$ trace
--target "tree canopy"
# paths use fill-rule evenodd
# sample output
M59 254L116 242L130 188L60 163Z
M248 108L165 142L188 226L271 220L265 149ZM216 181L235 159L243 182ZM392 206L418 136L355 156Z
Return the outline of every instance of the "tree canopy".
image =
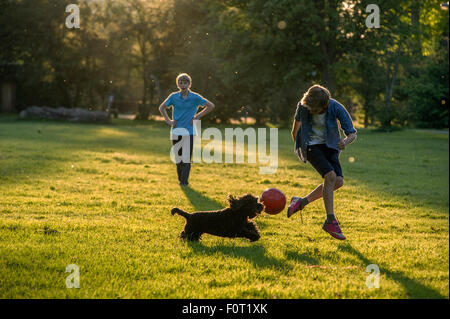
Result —
M49 0L0 0L0 79L12 76L17 80L18 109L33 105L80 107L94 109L104 109L109 95L113 95L123 111L134 110L140 119L148 119L151 114L157 114L157 107L169 93L176 90L175 79L178 73L187 72L193 77L192 89L215 103L217 107L210 120L224 123L248 115L260 123L289 124L300 96L310 85L318 83L328 87L334 96L346 106L355 118L367 126L399 126L448 127L448 34L449 28L448 11L441 10L440 2L432 0L369 1L365 0L211 0L207 1L189 0L81 0L76 2L80 10L80 28L68 28L65 23L68 15L65 8L71 1ZM380 28L369 28L365 21L371 13L366 11L368 5L374 3L379 7Z

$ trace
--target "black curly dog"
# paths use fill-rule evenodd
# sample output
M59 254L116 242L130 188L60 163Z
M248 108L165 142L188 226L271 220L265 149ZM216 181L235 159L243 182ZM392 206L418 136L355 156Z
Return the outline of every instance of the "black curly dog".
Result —
M251 241L257 241L260 237L260 232L255 222L251 220L261 213L264 207L261 203L258 202L258 198L248 194L236 199L231 195L228 196L229 207L216 211L212 211L189 213L177 208L171 210L172 215L177 214L186 218L186 224L184 229L181 233L180 238L192 241L197 241L201 239L201 235L205 233L217 236L233 238L240 237L248 238Z

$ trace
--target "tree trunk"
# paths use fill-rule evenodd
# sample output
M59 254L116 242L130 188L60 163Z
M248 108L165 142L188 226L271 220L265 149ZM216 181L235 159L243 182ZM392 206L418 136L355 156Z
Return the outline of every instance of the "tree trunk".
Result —
M412 1L411 10L411 23L413 27L414 36L413 49L414 53L419 56L422 56L422 43L421 38L420 17L420 7L421 5L419 0L414 0Z
M136 117L136 119L141 120L148 120L149 114L149 109L148 102L150 102L148 98L148 81L146 76L145 75L146 72L144 70L143 75L143 91L142 102L139 107L138 109L138 113Z
M148 66L147 62L148 60L145 39L142 37L138 37L138 42L140 47L142 59L142 67L143 93L142 102L138 108L138 113L135 119L138 120L148 120L149 114L149 108L147 103L148 91Z
M336 44L338 17L337 9L338 7L339 1L335 0L323 0L317 2L318 7L324 22L322 32L320 32L320 46L324 60L322 66L322 81L324 86L330 91L331 95L334 95L336 86L335 80L334 67L335 62L337 59Z
M150 78L153 80L155 85L153 86L155 87L157 92L158 103L159 105L162 101L162 96L160 84L158 79L154 74L150 74Z
M399 66L401 52L400 47L397 49L396 56L393 71L392 78L390 75L390 66L388 69L388 78L386 82L385 104L385 121L384 126L386 127L390 127L391 125L390 108L394 90L396 78Z
M323 67L322 74L322 80L323 86L325 86L330 92L332 96L334 95L335 91L335 79L333 67L330 63L330 59L326 54L326 61Z
M369 116L371 112L372 106L369 94L366 94L364 98L364 108L363 106L364 114L364 128L367 128L369 125Z
M365 110L364 115L364 128L367 128L369 124L369 119L367 110Z

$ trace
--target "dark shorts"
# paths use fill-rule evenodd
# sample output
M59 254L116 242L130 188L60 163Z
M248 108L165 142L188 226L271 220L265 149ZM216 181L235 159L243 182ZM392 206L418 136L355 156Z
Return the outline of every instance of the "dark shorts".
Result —
M322 178L328 173L333 170L337 176L343 177L342 170L339 160L339 153L336 149L329 148L324 144L319 144L315 145L311 145L307 147L307 161L311 163L314 168L321 174Z

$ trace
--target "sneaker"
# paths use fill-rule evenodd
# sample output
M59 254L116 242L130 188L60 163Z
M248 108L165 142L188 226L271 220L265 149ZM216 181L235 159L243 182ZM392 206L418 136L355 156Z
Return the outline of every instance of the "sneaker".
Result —
M291 198L291 201L287 211L287 217L289 218L295 213L298 211L302 210L305 206L304 204L302 207L302 203L301 199L303 199L295 196Z
M322 229L327 232L333 237L340 240L345 240L346 238L343 234L340 228L337 220L333 220L332 222L325 221L323 224Z

